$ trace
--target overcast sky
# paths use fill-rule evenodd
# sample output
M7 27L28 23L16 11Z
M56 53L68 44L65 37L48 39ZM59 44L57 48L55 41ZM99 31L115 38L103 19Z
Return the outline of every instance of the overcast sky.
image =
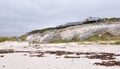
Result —
M120 15L120 0L0 0L0 36L12 36L17 35L17 36L25 33L35 29L39 29L47 27L51 27L55 26L69 22L79 21L83 20L88 17L90 16L97 17L119 17Z

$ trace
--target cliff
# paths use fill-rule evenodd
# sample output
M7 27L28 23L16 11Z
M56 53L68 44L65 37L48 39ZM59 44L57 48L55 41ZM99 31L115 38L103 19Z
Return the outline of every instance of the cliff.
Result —
M43 29L42 28L42 32L32 33L34 34L29 33L26 39L28 42L32 42L45 43L49 43L57 41L64 41L62 40L67 41L72 41L70 40L75 41L79 41L84 40L92 36L97 35L100 37L104 35L105 34L112 36L119 37L120 35L120 23L119 21L117 22L101 22L93 23L83 24L72 26L59 29L51 28L47 28L47 30ZM39 31L41 31L40 29Z

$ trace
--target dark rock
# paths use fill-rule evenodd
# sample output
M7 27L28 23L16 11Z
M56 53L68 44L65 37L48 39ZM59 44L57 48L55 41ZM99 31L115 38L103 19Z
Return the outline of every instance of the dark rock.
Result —
M80 58L80 56L64 56L64 58Z
M0 52L0 54L9 53L14 53L14 50L12 49L1 49Z
M95 63L96 65L107 66L120 66L120 61L108 61L106 62L104 61L100 63Z

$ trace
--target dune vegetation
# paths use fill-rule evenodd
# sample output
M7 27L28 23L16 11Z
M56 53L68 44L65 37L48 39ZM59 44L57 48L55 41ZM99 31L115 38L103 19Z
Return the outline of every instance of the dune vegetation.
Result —
M16 41L17 39L18 38L14 36L12 37L0 37L0 42L9 41Z

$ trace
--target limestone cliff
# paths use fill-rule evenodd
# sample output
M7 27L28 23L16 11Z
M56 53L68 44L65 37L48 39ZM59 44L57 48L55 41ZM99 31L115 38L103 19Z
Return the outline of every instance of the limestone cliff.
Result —
M79 40L83 40L90 37L90 36L97 35L101 36L102 34L109 33L111 35L116 36L120 36L120 22L99 22L97 23L81 24L79 25L67 27L59 29L53 29L42 32L38 32L33 34L29 34L26 39L27 41L32 42L47 43L49 43L53 41L62 40L69 40L67 41L74 39L74 38Z

